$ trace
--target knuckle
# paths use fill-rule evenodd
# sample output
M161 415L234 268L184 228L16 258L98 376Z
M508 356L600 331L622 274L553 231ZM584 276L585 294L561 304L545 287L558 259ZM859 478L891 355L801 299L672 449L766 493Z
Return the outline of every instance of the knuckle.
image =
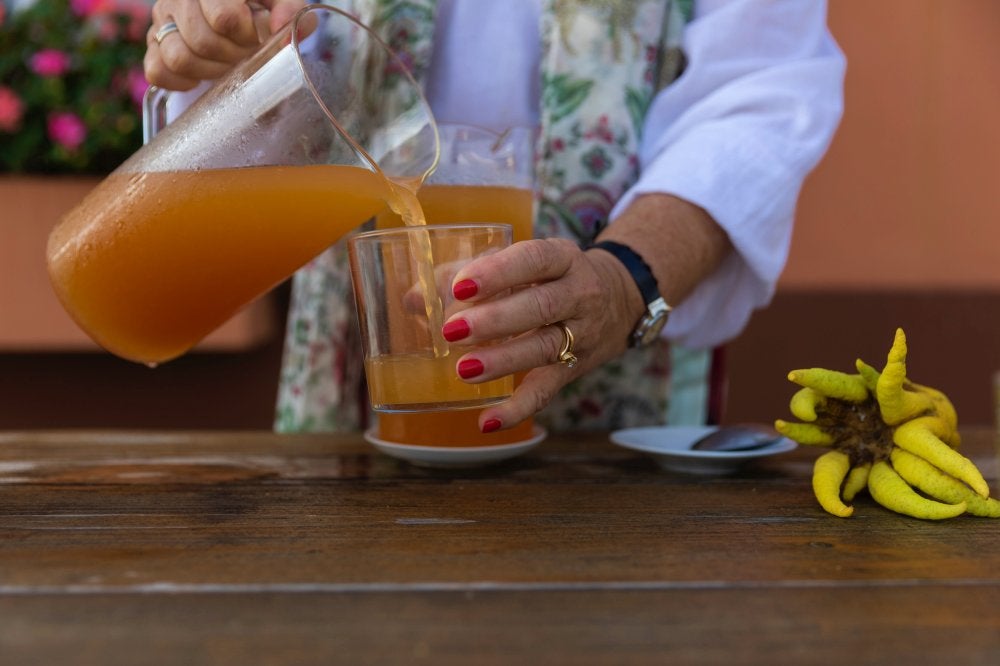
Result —
M545 285L540 285L534 291L535 298L534 302L537 309L536 315L543 321L547 323L551 323L560 319L557 313L560 301L554 289Z
M162 86L165 81L166 77L162 60L158 57L154 57L151 51L147 51L144 61L144 75L148 83L152 85Z
M564 252L569 248L576 247L574 243L566 239L533 239L522 242L525 262L534 273L542 274L550 272L559 261Z
M545 241L533 239L526 241L522 244L523 258L528 270L533 274L541 273L548 264Z
M166 81L160 72L153 69L147 68L145 71L145 77L149 85L155 86L163 88Z
M205 19L208 24L215 33L223 35L229 35L239 31L243 20L242 6L216 3L211 3L204 8L205 14Z
M219 55L219 50L217 42L212 35L205 33L191 34L186 40L187 47L196 55L206 58L212 58Z
M154 25L161 24L167 20L170 15L168 10L162 2L157 2L152 6L151 17Z
M192 63L192 54L185 48L173 48L165 41L159 50L161 60L163 64L169 71L177 73L182 72L191 67Z

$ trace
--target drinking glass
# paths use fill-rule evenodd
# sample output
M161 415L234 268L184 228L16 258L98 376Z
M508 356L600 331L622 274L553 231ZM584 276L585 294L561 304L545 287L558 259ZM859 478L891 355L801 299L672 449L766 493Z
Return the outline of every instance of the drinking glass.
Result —
M533 128L514 127L499 131L464 124L440 123L441 156L437 167L417 193L417 197L428 222L438 224L461 222L498 222L512 225L514 242L532 239L534 199L534 155L536 132ZM447 411L429 411L409 413L377 413L376 436L383 441L418 446L466 448L505 445L528 441L539 434L530 418L511 428L483 434L478 427L479 410ZM379 227L396 226L400 221L390 213L378 218ZM523 375L519 374L515 376L515 387Z
M471 306L454 298L451 288L453 276L466 263L509 246L512 238L511 226L503 224L454 224L417 226L379 230L353 235L348 240L350 265L361 330L367 380L372 408L380 412L414 412L428 410L458 410L482 407L507 399L513 391L513 376L508 376L480 383L470 383L460 380L456 372L457 358L484 345L445 341L440 331L446 319Z

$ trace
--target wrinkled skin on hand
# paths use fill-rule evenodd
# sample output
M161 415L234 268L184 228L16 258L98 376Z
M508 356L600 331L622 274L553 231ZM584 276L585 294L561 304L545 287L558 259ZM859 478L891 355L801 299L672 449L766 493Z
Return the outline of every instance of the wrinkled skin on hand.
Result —
M489 422L507 428L543 409L564 385L626 351L630 334L646 308L637 284L623 264L606 250L594 249L583 251L573 242L562 239L523 241L491 257L471 262L455 278L455 285L469 279L480 290L472 300L512 288L511 296L473 307L462 315L470 320L470 334L478 341L499 339L512 334L515 338L490 349L487 355L476 354L484 364L484 374L471 381L479 381L512 372L529 371L509 401L484 409L479 418L480 427ZM706 210L674 196L661 193L647 193L633 199L626 209L602 232L598 240L611 240L627 245L640 254L651 269L664 299L676 307L734 251L730 239ZM556 362L565 340L556 322L562 322L572 331L577 364L572 368Z
M475 295L465 300L478 304L450 318L445 324L462 317L468 325L468 342L478 342L510 338L506 341L466 355L459 362L474 355L483 364L484 370L474 381L485 381L516 372L529 371L510 400L484 411L479 422L496 419L505 424L514 424L534 414L548 404L564 385L625 351L629 333L643 307L638 290L613 256L600 250L582 251L574 242L564 239L522 241L500 252L471 262L455 275L454 283L475 284ZM574 352L580 361L572 368L555 362L564 343L564 335L555 322L564 322L574 335ZM511 294L498 298L493 297L509 290Z
M204 80L213 80L225 74L237 63L253 53L262 41L285 25L299 9L306 5L305 0L257 0L248 3L244 0L157 0L152 9L152 23L147 33L147 49L144 59L144 70L147 81L153 85L173 90L189 90ZM180 30L164 37L159 45L154 36L164 24L171 21L175 22Z

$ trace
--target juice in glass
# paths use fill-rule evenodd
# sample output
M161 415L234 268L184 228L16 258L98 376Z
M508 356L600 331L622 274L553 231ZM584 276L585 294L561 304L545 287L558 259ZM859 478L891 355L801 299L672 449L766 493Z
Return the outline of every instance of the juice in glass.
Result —
M402 412L428 409L427 404L413 401L407 387L420 385L422 394L433 398L436 403L450 403L453 409L482 406L509 397L512 392L513 378L506 377L476 384L466 383L457 378L455 367L455 355L431 356L413 354L384 356L366 360L365 367L373 404Z
M355 166L315 165L290 167L267 166L167 172L113 173L51 233L47 250L48 269L56 294L75 321L107 350L127 359L153 365L178 357L260 294L268 291L332 243L383 209L388 195L386 181L377 173Z
M459 312L471 306L455 299L451 289L451 275L465 263L508 247L512 241L512 228L505 224L456 224L452 225L411 225L377 230L352 236L348 244L349 256L361 331L366 373L372 408L378 412L410 412L430 410L464 410L493 404L509 398L513 389L512 375L479 383L467 383L460 379L455 370L456 358L485 345L465 341L447 342L441 334L445 313ZM433 269L428 276L424 269L432 261Z
M532 238L533 194L530 189L505 186L440 184L428 183L419 188L417 197L428 224L443 224L463 222L500 222L512 225L514 242ZM446 447L489 446L515 443L531 439L534 433L533 419L527 419L513 428L485 434L480 431L478 424L479 409L432 411L405 413L379 413L377 435L382 440L412 445ZM379 216L379 227L397 226L401 223L389 214ZM454 373L454 358L449 363ZM515 386L521 378L515 375Z

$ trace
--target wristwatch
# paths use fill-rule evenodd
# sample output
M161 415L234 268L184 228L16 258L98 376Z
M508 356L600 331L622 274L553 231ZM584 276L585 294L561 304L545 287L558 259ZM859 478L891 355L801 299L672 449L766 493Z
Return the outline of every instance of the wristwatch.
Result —
M629 347L643 347L657 339L668 319L671 308L660 294L657 282L649 267L639 254L626 245L612 241L600 241L590 245L586 249L597 248L609 252L625 265L639 289L647 309L629 336Z

